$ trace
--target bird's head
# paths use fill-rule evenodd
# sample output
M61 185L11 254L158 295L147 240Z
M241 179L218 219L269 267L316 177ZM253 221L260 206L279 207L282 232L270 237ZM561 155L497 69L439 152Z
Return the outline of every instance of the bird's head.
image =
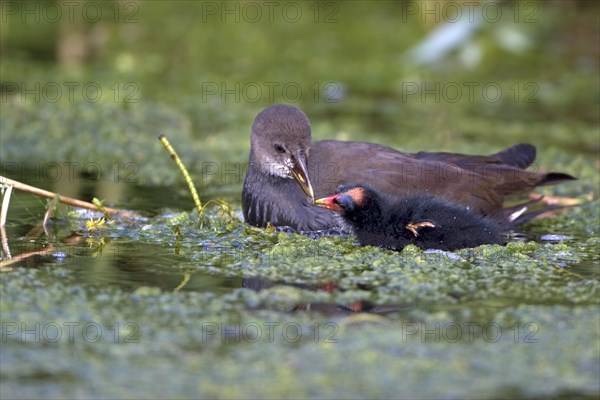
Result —
M266 174L287 179L295 179L306 195L314 202L314 192L308 176L307 163L311 142L311 130L310 123L306 115L296 107L285 105L274 105L265 109L258 114L253 122L251 137L251 162L255 163Z
M370 188L364 185L345 185L338 188L337 193L331 196L316 200L315 204L321 207L337 212L342 216L351 220L362 218L363 214L368 213L374 214L377 209L377 194ZM374 218L376 215L372 215Z

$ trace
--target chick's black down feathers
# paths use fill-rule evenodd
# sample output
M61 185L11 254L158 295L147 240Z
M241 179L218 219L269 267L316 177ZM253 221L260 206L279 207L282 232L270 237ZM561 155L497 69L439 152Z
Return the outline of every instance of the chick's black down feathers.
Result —
M410 244L426 249L452 250L462 248L474 247L484 244L505 244L504 227L491 218L472 211L466 207L449 203L448 201L423 194L413 194L401 197L394 197L380 193L365 185L350 185L339 188L334 208L356 236L361 244L399 250Z

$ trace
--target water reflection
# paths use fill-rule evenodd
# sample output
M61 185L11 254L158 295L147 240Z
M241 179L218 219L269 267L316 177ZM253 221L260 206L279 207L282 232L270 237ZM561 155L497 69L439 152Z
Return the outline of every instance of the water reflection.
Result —
M383 305L374 305L367 301L358 300L347 304L317 303L303 303L292 306L282 311L310 311L319 313L327 316L351 314L361 312L366 312L374 314L384 314L401 311L411 306L411 304ZM242 287L258 291L282 285L308 290L319 291L323 291L331 293L339 289L335 283L329 283L321 285L311 285L293 284L281 282L276 282L266 279L258 277L251 277L242 280Z
M258 277L244 278L226 277L197 271L190 262L189 255L177 255L173 248L150 244L130 239L121 238L117 239L76 231L69 231L56 220L44 227L41 222L36 225L23 237L11 236L15 231L16 226L12 225L4 235L7 239L2 264L2 271L7 272L16 267L37 268L47 266L70 269L69 282L73 284L115 286L126 291L133 291L141 287L153 287L165 291L193 291L225 294L239 288L251 289L258 292L276 286L286 285L306 290L321 291L330 293L340 290L335 283L316 285L306 285L275 282ZM365 301L355 301L347 304L321 303L302 303L278 310L287 312L306 311L316 312L325 315L343 315L363 312L382 314L399 311L409 305L375 305Z

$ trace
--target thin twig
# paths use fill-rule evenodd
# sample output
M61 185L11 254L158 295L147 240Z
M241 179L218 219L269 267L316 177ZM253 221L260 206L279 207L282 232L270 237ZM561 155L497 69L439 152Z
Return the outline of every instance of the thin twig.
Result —
M188 186L196 207L198 211L199 216L201 216L203 212L202 204L194 184L186 168L181 160L165 136L166 135L160 134L159 139L171 157L177 165L181 171Z
M38 250L34 250L22 253L12 258L9 258L0 262L0 271L6 270L8 266L13 264L24 260L33 256L41 256L50 255L54 250L55 252L55 247L50 243L48 246L42 249Z
M7 213L11 197L12 191L13 186L7 186L6 190L3 196L2 205L0 211L0 227L4 227L6 223Z
M22 183L2 176L0 176L0 184L11 186L17 189L51 199L57 198L59 202L76 207L98 211L102 211L97 206L92 203L65 196ZM104 207L104 211L113 214L117 214L126 217L135 217L135 214L131 212L107 207Z
M0 257L0 260L9 259L11 258L11 254L10 249L8 245L8 242L5 228L4 226L0 226L0 239L2 244L2 248L4 252L4 256Z
M187 273L184 273L183 279L180 283L174 290L174 292L177 292L185 286L190 280L191 275L189 272L185 272Z

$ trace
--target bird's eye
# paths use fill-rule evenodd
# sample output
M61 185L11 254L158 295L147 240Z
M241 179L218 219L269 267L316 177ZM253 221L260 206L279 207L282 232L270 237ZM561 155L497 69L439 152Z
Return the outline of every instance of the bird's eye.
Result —
M355 202L354 200L351 196L347 195L342 195L335 198L335 202L341 206L341 207L347 211L353 210L355 206Z
M279 153L285 153L285 150L283 146L279 144L274 144L274 149Z

